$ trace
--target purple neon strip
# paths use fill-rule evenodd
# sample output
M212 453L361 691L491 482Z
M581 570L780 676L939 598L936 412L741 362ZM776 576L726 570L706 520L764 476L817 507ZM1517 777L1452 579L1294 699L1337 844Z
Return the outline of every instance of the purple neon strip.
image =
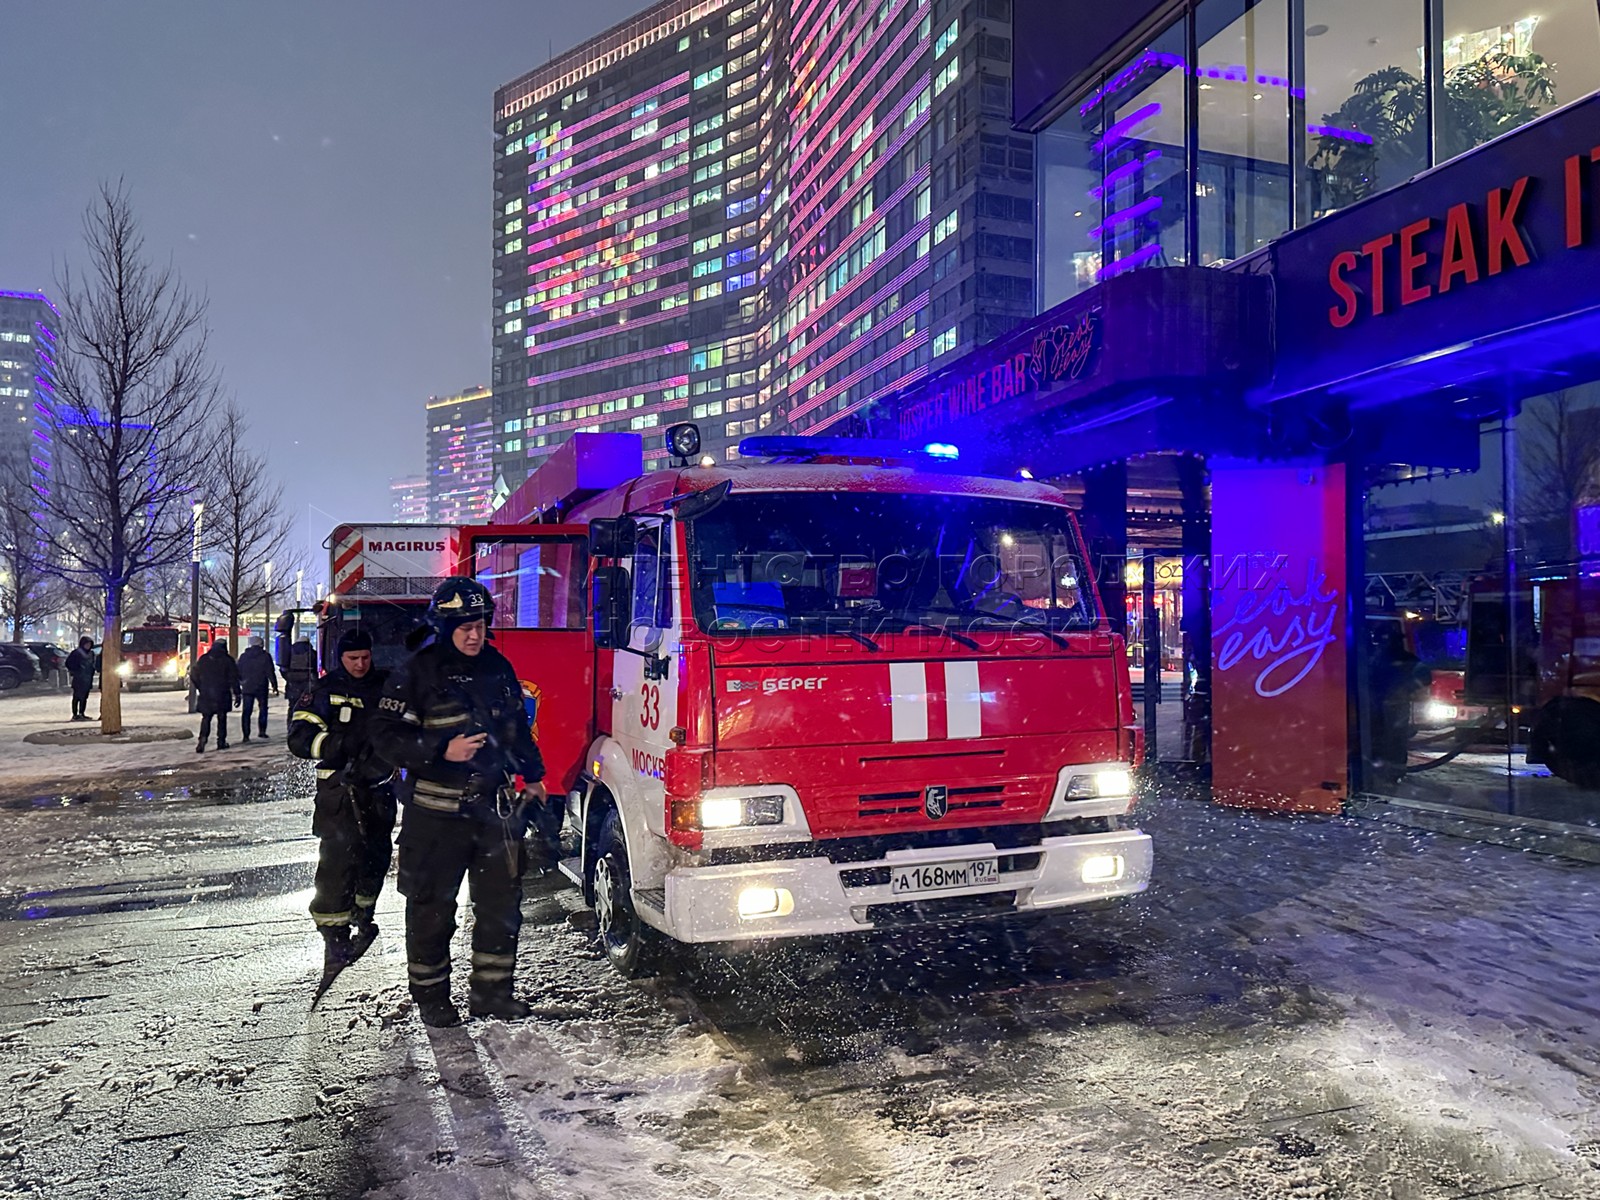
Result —
M808 138L813 124L826 117L836 121L838 114L854 111L862 106L862 93L869 89L876 90L873 78L868 71L845 96L833 96L830 103L825 103L796 127L791 141L798 142ZM909 22L902 27L891 43L873 51L880 61L902 61L902 67L898 74L919 60L919 55L904 53L905 42L916 40L924 42L929 39L914 39L919 23ZM816 78L825 80L836 60L847 52L843 39L832 57L817 67ZM806 83L798 81L791 95L798 97L804 90ZM904 8L909 0L901 0L900 9ZM791 54L791 64L796 58Z
M643 143L656 143L690 127L686 115L682 120L659 129L652 135L613 149L597 156L585 156L585 151L595 144L610 140L621 129L601 131L594 139L576 144L571 150L563 152L557 167L545 162L529 166L528 173L532 174L539 170L548 170L546 177L532 185L530 192L559 183L564 187L576 186L568 177L574 172L597 168L620 157L631 157L637 161L651 158L660 148ZM670 108L682 108L687 106L687 97L680 102L675 102ZM669 111L659 108L652 116Z
M1357 130L1328 125L1311 124L1307 127L1309 132L1318 136L1332 137L1365 145L1374 145L1374 137Z
M530 256L539 251L569 244L576 239L586 239L590 234L615 221L615 217L608 219L604 218L551 236L526 245L526 253ZM633 227L626 236L631 238L665 225L675 224L688 219L686 213L669 218L660 218L646 225ZM688 198L689 190L685 188L659 198L661 204L671 203ZM547 265L560 265L560 255L556 259L547 259L529 266L529 272L543 268ZM617 195L627 196L642 188L641 183Z
M922 330L913 337L901 342L889 352L865 365L815 396L799 407L787 410L786 415L790 421L799 417L832 399L877 371L929 343L930 335L928 330Z
M1105 231L1134 220L1161 207L1164 202L1161 196L1151 196L1127 208L1109 214L1103 222L1089 231L1089 238L1099 238Z
M1141 266L1153 259L1162 251L1160 243L1153 243L1128 256L1102 266L1099 272L1099 279L1104 280Z
M550 383L607 369L617 365L640 361L663 354L687 351L688 341L674 341L658 347L654 347L624 355L611 357L600 363L593 363L540 375L530 376L527 380L528 387Z
M1105 175L1102 183L1089 191L1089 197L1096 199L1102 199L1110 188L1123 180L1143 170L1146 165L1162 157L1162 153L1159 149L1150 151L1141 157L1133 159Z
M57 316L61 315L54 304L44 293L16 291L0 290L0 297L23 299L44 302Z
M1111 125L1106 132L1095 144L1094 148L1098 151L1104 151L1109 147L1120 141L1127 139L1132 129L1143 122L1153 117L1161 111L1163 106L1160 101L1154 101L1139 108L1135 112Z

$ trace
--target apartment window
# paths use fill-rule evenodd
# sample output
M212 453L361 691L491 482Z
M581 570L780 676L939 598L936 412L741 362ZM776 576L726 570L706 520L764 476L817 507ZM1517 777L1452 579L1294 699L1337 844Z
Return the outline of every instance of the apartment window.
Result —
M958 210L953 210L940 219L934 230L933 243L937 245L956 232L958 227Z
M940 57L957 42L959 34L959 21L953 19L948 26L940 35L935 44L935 57Z
M937 96L958 79L960 74L960 59L958 55L950 60L940 71L936 77L933 90L933 95Z
M938 334L933 341L933 353L936 357L954 350L957 345L957 328L952 326Z

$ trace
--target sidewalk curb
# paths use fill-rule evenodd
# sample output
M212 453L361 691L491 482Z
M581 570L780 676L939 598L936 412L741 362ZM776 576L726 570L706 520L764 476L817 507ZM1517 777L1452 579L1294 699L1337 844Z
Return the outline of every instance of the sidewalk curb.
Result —
M1424 801L1371 795L1357 795L1347 802L1346 811L1349 815L1376 819L1447 835L1521 850L1547 854L1583 863L1600 865L1600 828L1595 829L1592 834L1558 823Z

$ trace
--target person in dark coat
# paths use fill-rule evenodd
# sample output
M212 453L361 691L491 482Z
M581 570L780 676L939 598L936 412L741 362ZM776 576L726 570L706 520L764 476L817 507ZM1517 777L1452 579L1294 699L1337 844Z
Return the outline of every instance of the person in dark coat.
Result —
M98 668L98 657L93 650L94 643L90 637L84 635L79 641L77 648L67 656L65 666L70 678L72 694L72 721L88 720L86 712L87 698L92 688L95 675Z
M317 761L312 832L321 840L310 913L325 942L324 972L334 971L359 957L376 935L375 908L392 856L392 833L396 817L396 799L389 780L394 770L375 756L369 732L387 675L372 667L372 638L363 630L343 632L338 642L339 665L315 682L293 714L287 747L296 756Z
M511 664L486 641L494 605L490 593L475 580L453 576L437 588L427 616L435 636L398 671L388 676L371 734L377 755L404 772L398 788L404 813L398 844L398 889L406 898L406 938L410 992L428 1026L456 1025L461 1018L450 998L451 950L460 885L466 878L474 911L469 999L473 1016L519 1019L529 1016L529 1006L513 994L513 978L521 921L522 877L528 860L524 836L535 809L545 801L543 760L532 736L521 685Z
M269 688L273 696L279 693L278 676L270 655L264 648L262 636L256 635L250 638L249 646L239 657L237 664L242 695L241 726L241 741L251 741L252 710L258 708L259 714L257 725L259 738L267 738L268 715L267 700Z
M318 676L317 654L308 634L303 634L288 650L283 663L284 696L292 724L294 712L302 706L304 696L308 693Z
M227 749L228 713L240 698L241 686L238 666L228 651L226 639L218 637L212 644L209 650L197 660L190 669L189 678L197 693L197 706L201 719L196 752L204 752L210 734L213 717L217 722L217 749Z

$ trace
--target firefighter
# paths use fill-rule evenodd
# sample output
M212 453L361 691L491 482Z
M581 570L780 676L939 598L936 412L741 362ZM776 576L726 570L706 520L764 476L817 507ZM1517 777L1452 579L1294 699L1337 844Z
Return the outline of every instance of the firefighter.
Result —
M339 665L314 684L294 711L287 746L298 757L318 760L312 831L321 841L310 913L325 941L325 977L330 977L362 954L377 934L374 911L392 856L392 836L397 804L390 784L391 768L373 753L372 726L386 674L372 668L372 638L362 630L348 630L338 641Z
M532 737L521 686L510 664L486 639L494 600L476 580L454 576L438 586L427 612L432 638L386 684L373 733L379 755L405 773L399 792L404 811L399 839L398 888L407 899L406 920L409 985L423 1022L431 1026L455 1026L461 1019L450 998L450 943L455 930L456 896L466 875L474 912L469 1003L471 1015L518 1019L528 1016L529 1007L513 995L513 974L521 920L522 876L527 860L523 837L534 808L545 802L543 761Z
M301 634L298 640L289 648L283 668L285 706L289 709L291 724L294 712L301 707L301 699L311 688L317 678L317 656L308 634Z

